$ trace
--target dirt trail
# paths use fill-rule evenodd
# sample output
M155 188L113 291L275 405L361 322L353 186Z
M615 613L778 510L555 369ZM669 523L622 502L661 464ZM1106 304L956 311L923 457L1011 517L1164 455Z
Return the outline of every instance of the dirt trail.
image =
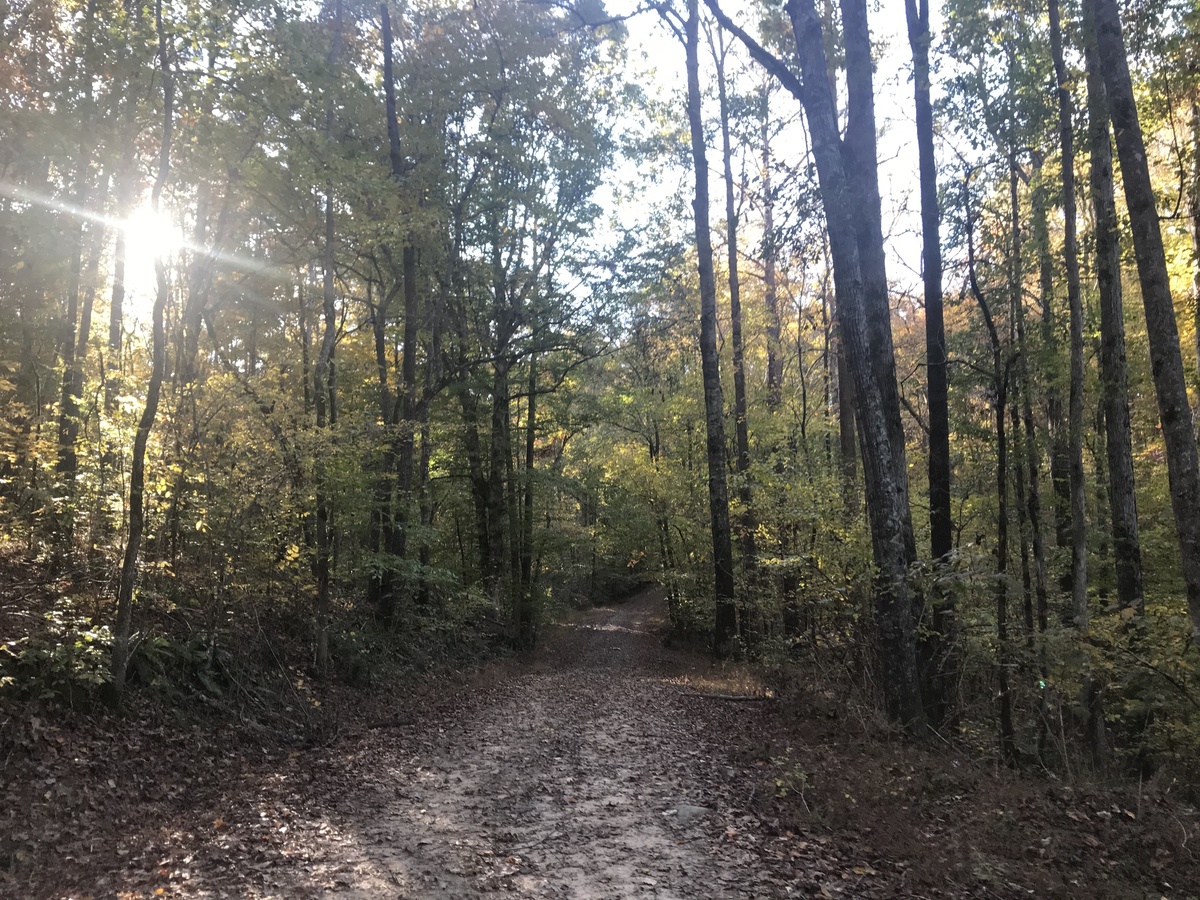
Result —
M350 763L368 780L347 803L328 856L312 868L338 870L332 883L347 897L468 897L500 890L530 897L594 900L635 896L670 898L787 896L777 853L766 859L737 839L757 823L744 812L753 783L729 763L727 701L700 697L679 682L680 661L661 649L661 601L649 592L625 604L592 611L574 623L553 629L533 671L506 680L445 721L432 723L383 745L383 759L370 749ZM360 818L365 807L375 811L368 824Z
M26 898L246 898L288 900L334 896L344 900L468 898L498 892L551 900L603 900L632 897L665 898L899 897L894 869L886 876L859 857L866 849L831 837L780 833L751 811L771 786L753 738L764 722L760 704L717 696L704 658L663 648L664 603L651 591L623 604L589 611L547 631L532 662L497 662L467 687L447 688L444 696L400 699L380 718L380 698L342 719L341 736L326 747L301 751L139 720L103 738L44 725L29 739L36 750L7 806L10 854L0 853L0 896Z
M545 900L615 900L619 898L854 898L858 900L1011 900L1027 898L1196 898L1196 810L1148 784L1111 788L1033 779L959 751L898 743L866 719L843 717L841 699L822 686L784 703L785 717L720 692L751 693L750 674L719 670L699 655L663 648L664 603L651 592L623 604L589 611L547 630L532 661L498 660L467 685L442 681L390 704L384 691L342 693L339 736L320 746L303 749L249 728L224 733L213 721L171 720L171 709L150 707L133 716L0 716L0 819L0 899L251 900L444 900L500 893Z

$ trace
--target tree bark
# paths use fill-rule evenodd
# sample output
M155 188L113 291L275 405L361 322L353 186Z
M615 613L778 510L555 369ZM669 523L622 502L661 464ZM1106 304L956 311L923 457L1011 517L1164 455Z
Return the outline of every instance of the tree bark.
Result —
M1034 149L1032 169L1031 231L1038 262L1039 297L1043 351L1053 364L1042 372L1045 380L1045 406L1049 447L1049 464L1055 531L1055 546L1065 548L1070 546L1071 538L1070 474L1068 429L1064 416L1060 376L1057 369L1060 351L1055 313L1054 260L1051 250L1048 219L1052 195L1044 167L1044 153ZM1026 374L1031 371L1026 364Z
M1094 12L1086 3L1084 10L1084 32L1089 118L1088 135L1091 167L1090 188L1095 218L1096 266L1101 321L1100 364L1109 488L1108 492L1118 603L1140 615L1144 610L1143 578L1132 449L1120 256L1119 226L1114 194L1112 149L1106 93L1096 44Z
M884 701L890 717L913 731L923 722L913 597L906 577L914 552L903 447L895 445L899 413L890 341L887 300L874 147L874 121L870 82L870 54L864 1L848 0L843 7L847 44L848 82L854 139L841 143L821 24L812 0L790 0L787 8L801 64L801 79L790 76L787 69L741 32L738 37L804 103L829 235L841 332L856 393L869 517L877 571L876 612L883 668ZM732 27L727 17L718 14L726 28Z
M525 470L520 541L520 592L518 600L517 633L518 647L523 650L533 649L536 633L533 575L534 462L536 441L537 392L538 385L536 352L530 352L525 451Z
M317 430L321 432L332 426L336 414L334 403L336 392L333 363L337 326L335 279L335 219L332 181L327 181L325 189L324 230L322 252L322 309L324 328L320 347L314 369L314 403ZM315 469L315 524L316 552L314 563L316 586L315 612L316 630L315 662L318 672L327 669L329 661L329 637L328 630L331 607L330 586L331 575L333 514L322 451L317 457ZM342 0L334 0L334 32L328 58L330 68L336 68L340 59L344 21ZM331 100L325 111L324 137L327 142L332 142L334 119L334 106Z
M1086 487L1083 465L1083 416L1084 402L1083 317L1078 258L1073 108L1063 55L1063 43L1058 0L1048 0L1051 46L1056 81L1061 159L1062 204L1064 217L1064 252L1070 324L1070 374L1068 416L1068 448L1072 561L1072 609L1075 626L1084 636L1088 629Z
M770 137L770 89L764 86L762 100L763 104L761 130L762 156L764 304L768 315L766 330L767 344L767 406L770 411L777 412L782 403L782 322L779 307L777 267L777 238L775 233L773 189L771 175L772 159Z
M1002 344L988 303L977 281L975 262L971 200L964 186L965 215L967 219L968 271L970 287L984 319L989 339L992 357L992 397L996 439L997 541L995 555L995 581L994 590L997 648L997 665L999 740L1002 760L1009 765L1016 765L1020 760L1015 738L1009 672L1011 668L1008 627L1008 570L1008 446L1005 424L1009 371L1009 365L1003 358Z
M748 581L754 580L757 563L755 536L756 521L752 505L748 416L738 255L738 223L732 165L732 146L729 122L729 104L724 65L727 49L724 44L723 31L719 31L718 46L713 50L716 57L723 169L725 192L727 260L731 323L733 374L735 394L734 410L736 455L735 468L738 475L737 493L742 509L739 524L743 569ZM743 605L739 625L743 640L749 640L748 596L742 596ZM753 596L755 592L749 590L745 593Z
M928 463L931 559L935 566L946 561L953 549L953 524L951 508L951 474L949 430L947 353L944 324L940 219L929 50L931 41L929 0L905 0L908 37L913 59L914 96L921 203L929 442ZM954 704L953 688L958 662L952 655L954 620L953 596L937 590L932 597L931 638L922 640L921 654L929 698L926 711L934 725L942 724Z
M1132 232L1150 346L1151 368L1157 397L1168 466L1168 474L1194 641L1200 644L1200 476L1178 332L1154 192L1149 173L1145 147L1133 92L1117 0L1084 0L1094 6L1098 53L1104 78Z
M736 632L736 604L727 482L723 400L716 343L716 294L709 220L709 187L699 79L699 0L688 0L685 39L687 77L687 108L693 165L696 183L693 207L698 259L701 304L700 343L705 404L710 524L715 580L714 588L715 610L713 649L718 656L728 655Z
M160 254L155 260L156 296L152 313L152 367L147 389L146 403L140 418L133 445L129 487L129 531L119 579L114 637L112 686L118 701L123 694L129 665L133 606L138 561L145 524L144 492L145 478L145 459L149 436L155 421L165 369L166 339L164 320L170 293L165 263ZM175 81L172 66L172 54L162 17L162 0L155 0L155 18L163 96L163 129L159 151L158 169L151 196L152 210L159 213L162 194L170 175L174 119Z
M1192 249L1192 274L1191 297L1193 308L1194 345L1197 367L1197 377L1200 382L1200 97L1192 100L1191 129L1191 148L1192 160L1187 209L1191 224L1190 233Z

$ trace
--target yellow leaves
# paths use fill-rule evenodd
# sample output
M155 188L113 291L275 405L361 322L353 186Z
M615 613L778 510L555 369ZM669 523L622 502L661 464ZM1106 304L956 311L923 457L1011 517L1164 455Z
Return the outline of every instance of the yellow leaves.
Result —
M277 565L278 570L285 570L295 565L299 558L301 553L301 548L295 543L289 544Z

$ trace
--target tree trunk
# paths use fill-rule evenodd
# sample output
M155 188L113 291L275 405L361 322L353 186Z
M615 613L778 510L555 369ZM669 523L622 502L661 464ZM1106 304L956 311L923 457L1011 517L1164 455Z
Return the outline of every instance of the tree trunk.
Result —
M170 295L165 262L160 255L155 261L156 297L152 313L152 367L147 389L146 404L140 418L133 445L129 487L129 531L119 580L114 637L112 686L118 701L123 693L129 664L133 606L138 560L145 523L144 495L146 450L150 433L155 421L165 369L166 336L164 323L166 306ZM162 194L170 175L174 117L175 82L172 67L172 55L162 17L162 0L156 0L155 15L163 96L163 130L159 153L159 163L151 199L153 211L159 212Z
M1032 237L1038 261L1041 332L1044 354L1054 362L1043 374L1046 381L1045 396L1052 496L1055 526L1055 545L1060 548L1069 547L1071 540L1070 473L1068 431L1062 406L1061 378L1058 372L1059 340L1055 318L1054 261L1051 251L1048 218L1052 195L1044 167L1044 154L1036 149L1033 154L1031 214Z
M843 9L848 48L848 83L855 140L842 146L820 22L812 0L790 0L787 7L803 72L800 80L720 12L714 0L707 0L723 26L733 32L805 107L827 223L842 334L857 401L868 506L877 571L876 610L882 660L884 699L890 717L913 730L923 721L916 647L916 620L907 574L914 550L902 447L896 447L893 430L900 413L887 405L897 398L890 340L882 347L881 336L891 326L880 320L888 314L877 184L869 46L864 3L848 0Z
M706 416L706 434L710 523L715 579L715 611L713 648L718 657L728 654L736 634L736 606L727 482L723 400L716 343L716 294L709 220L709 187L699 79L698 39L699 21L698 0L688 0L686 25L687 111L689 123L692 158L696 184L693 208L697 247L701 301L700 344Z
M732 166L732 146L729 122L729 107L724 63L727 50L720 36L716 50L718 90L725 194L728 283L730 303L733 368L735 395L734 409L736 454L734 467L738 475L738 499L742 507L739 524L743 570L748 582L753 582L756 574L757 558L755 539L756 522L752 505L748 419L738 255L738 224ZM742 598L742 609L738 624L743 641L749 641L750 616L748 606L756 591L747 589Z
M520 540L520 592L518 600L517 635L518 647L523 650L533 649L536 630L533 575L534 464L536 443L537 353L531 353L529 363L528 403L527 407L524 490Z
M1120 256L1119 227L1114 195L1112 150L1106 93L1096 46L1094 11L1085 3L1084 31L1089 117L1088 137L1091 161L1090 188L1095 217L1096 267L1100 307L1100 364L1109 488L1108 492L1118 602L1124 609L1131 609L1140 615L1144 609L1143 580L1132 449Z
M1156 203L1130 77L1117 0L1086 0L1095 10L1098 56L1106 87L1110 117L1115 134L1142 293L1150 350L1151 364L1167 458L1171 497L1181 554L1194 642L1200 643L1200 477L1180 345Z
M1191 224L1190 232L1192 249L1192 277L1191 296L1193 307L1194 347L1197 366L1197 378L1200 382L1200 97L1192 100L1191 129L1191 146L1192 162L1188 192L1188 214Z
M491 557L489 517L489 481L485 473L483 462L483 449L479 434L479 403L475 395L468 388L461 391L461 403L463 411L463 441L466 454L473 502L478 565L478 576L487 589Z
M491 428L487 486L487 518L488 538L486 546L488 553L485 561L484 582L488 596L498 605L503 600L504 564L506 541L505 525L507 520L506 487L506 476L511 464L511 446L509 430L509 360L502 356L495 360L492 387Z
M1086 641L1089 628L1087 557L1086 486L1083 464L1084 365L1083 358L1083 316L1077 248L1077 212L1075 191L1073 106L1064 62L1059 0L1048 0L1051 46L1057 86L1059 125L1062 161L1062 198L1064 214L1064 259L1066 268L1070 322L1069 463L1072 564L1072 611L1075 627L1081 644ZM1105 754L1106 740L1101 691L1095 676L1089 671L1084 674L1083 694L1084 720L1084 739L1093 760L1100 761Z
M997 664L999 739L1001 757L1007 765L1016 765L1019 759L1014 730L1009 672L1011 666L1008 627L1008 474L1008 445L1005 426L1009 368L1002 355L1002 347L990 308L976 279L971 201L964 184L965 215L967 220L968 273L971 290L984 318L992 353L992 397L996 439L997 541L995 555L995 581L994 590L997 648Z
M315 365L313 394L317 430L321 432L332 426L336 414L334 403L336 394L333 359L337 329L337 317L335 283L335 219L332 181L327 181L325 190L324 239L322 251L322 310L324 325L322 340ZM316 635L315 662L318 671L326 671L329 661L328 627L331 608L330 587L331 573L333 512L327 482L324 455L321 451L315 461L315 523L316 553L314 561L314 573L316 581L316 601L315 605ZM334 0L335 29L328 60L331 67L336 69L340 58L344 22L342 0ZM326 106L324 132L326 141L332 141L334 118L334 105L332 101Z
M777 412L782 403L782 322L779 307L777 270L776 266L777 244L774 219L774 200L771 173L772 160L770 139L769 88L764 87L761 133L762 154L764 304L768 315L766 328L767 348L767 406L770 411Z
M1083 461L1083 412L1084 406L1083 317L1077 245L1077 211L1075 190L1073 105L1068 85L1063 53L1063 43L1058 0L1048 0L1051 46L1057 86L1059 129L1061 152L1062 203L1064 218L1064 253L1070 322L1070 364L1068 449L1072 566L1072 610L1076 628L1085 636L1088 627L1086 489Z
M951 507L951 473L949 431L947 354L944 325L940 223L929 51L931 40L928 0L906 0L906 20L914 71L914 95L919 164L922 227L929 441L928 462L931 558L935 566L946 561L953 548L953 525ZM932 637L922 640L921 655L929 699L925 709L935 727L945 721L954 703L954 679L959 663L952 655L954 620L953 596L936 589L931 598L932 612L929 631Z

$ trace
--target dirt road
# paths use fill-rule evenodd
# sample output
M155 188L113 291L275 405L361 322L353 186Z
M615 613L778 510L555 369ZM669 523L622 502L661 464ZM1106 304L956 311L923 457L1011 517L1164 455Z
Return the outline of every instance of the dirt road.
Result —
M496 663L472 683L431 699L397 698L394 715L379 716L379 704L342 718L341 735L326 746L304 750L163 724L156 729L133 723L104 739L44 725L33 739L41 759L9 806L14 851L0 874L0 896L28 898L319 898L467 898L499 892L550 900L603 900L632 897L683 898L881 897L878 872L826 838L782 833L752 813L754 797L775 789L752 745L763 704L722 696L704 658L663 648L663 602L648 592L624 604L592 610L546 631L533 661Z
M858 900L1012 900L1024 898L1194 898L1196 810L1139 784L1124 789L1034 780L957 749L904 744L864 719L822 714L841 702L824 687L789 702L786 719L742 698L756 688L699 656L662 647L663 602L648 593L624 604L590 611L547 630L532 661L498 660L469 683L427 682L432 691L390 700L381 689L322 693L341 711L337 736L305 748L251 728L230 731L159 705L126 717L0 718L11 734L0 757L0 898L19 900L171 898L281 900L449 900L501 893L545 900L615 900L619 898L854 898Z
M661 650L662 602L649 592L625 604L592 611L570 625L553 628L533 669L485 692L447 721L429 723L422 731L384 736L378 748L363 748L349 763L362 777L358 796L348 797L344 813L330 816L335 829L323 857L312 860L313 888L338 886L346 897L452 898L502 891L530 897L593 900L637 896L667 898L788 896L787 879L773 853L764 858L756 821L744 812L754 782L730 764L726 739L736 720L731 702L701 696L681 679L681 659Z

